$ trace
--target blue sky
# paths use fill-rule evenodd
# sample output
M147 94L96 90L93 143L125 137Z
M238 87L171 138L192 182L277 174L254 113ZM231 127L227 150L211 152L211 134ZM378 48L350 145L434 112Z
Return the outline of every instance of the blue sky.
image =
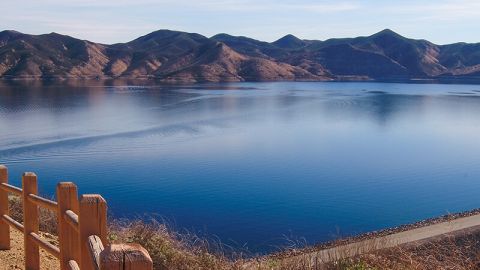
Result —
M349 37L372 34L385 28L389 28L405 36L415 38L424 38L439 44L453 43L458 41L471 42L480 42L480 0L439 0L435 1L417 0L391 1L369 0L223 0L31 0L9 0L2 3L2 16L0 16L0 29L10 29L33 34L56 32L94 41L106 43L125 42L158 29L169 29L200 33L207 36L222 33L247 36L266 41L273 41L289 33L305 39L318 39L322 40L333 37Z

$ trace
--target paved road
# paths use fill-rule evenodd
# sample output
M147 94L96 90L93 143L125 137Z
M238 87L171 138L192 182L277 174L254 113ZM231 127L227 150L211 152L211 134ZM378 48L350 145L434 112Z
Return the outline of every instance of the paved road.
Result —
M307 259L312 260L312 263L325 263L343 259L371 252L376 250L398 246L398 245L416 242L448 234L460 233L464 230L480 230L480 214L472 216L460 218L453 220L410 230L376 238L361 241L345 245L322 250L290 258L286 260Z

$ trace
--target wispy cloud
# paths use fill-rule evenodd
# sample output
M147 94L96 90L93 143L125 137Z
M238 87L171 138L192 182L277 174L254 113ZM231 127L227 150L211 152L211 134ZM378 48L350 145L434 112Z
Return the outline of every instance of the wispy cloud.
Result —
M352 2L346 2L338 1L334 2L328 1L304 2L300 1L281 1L267 0L259 1L245 0L241 1L229 0L208 0L206 1L198 1L193 4L188 1L170 1L182 5L193 5L201 9L221 11L251 11L249 12L257 11L266 12L264 11L275 12L283 11L292 12L313 12L317 13L338 12L358 9L359 5ZM164 2L169 2L169 0L164 0Z
M352 10L358 9L360 6L357 2L345 1L306 1L266 0L204 0L200 1L182 0L138 0L134 1L130 0L70 0L66 1L58 0L24 0L22 5L35 6L50 6L68 8L73 8L77 7L86 8L114 8L116 9L129 7L132 8L165 8L165 9L178 7L187 8L194 8L198 10L225 11L277 11L281 10L290 11L317 12L330 12Z
M395 1L373 0L187 0L14 0L2 3L2 8L9 11L0 15L0 28L9 28L31 33L38 33L55 31L90 40L107 43L126 41L137 36L162 28L195 32L207 35L211 35L221 32L245 35L264 40L273 40L287 33L298 34L305 38L319 39L370 34L387 27L395 29L408 36L430 38L434 41L444 42L453 35L445 35L446 30L465 40L475 40L474 27L480 15L480 0L409 0Z
M401 14L418 19L443 20L451 21L452 20L463 20L475 17L477 19L480 15L480 1L474 0L439 0L432 2L420 1L411 5L401 5L397 4L393 5L389 5L382 8L384 12L392 14Z

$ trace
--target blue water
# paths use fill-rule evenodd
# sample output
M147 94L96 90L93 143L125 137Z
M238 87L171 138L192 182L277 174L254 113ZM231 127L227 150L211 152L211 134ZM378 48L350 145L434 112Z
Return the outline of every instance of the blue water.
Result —
M248 248L252 253L271 251L294 240L311 244L335 238L394 226L436 216L480 207L480 85L464 85L353 83L251 83L209 84L190 86L138 86L115 82L109 86L102 83L62 84L17 83L0 85L0 163L8 165L12 183L19 185L22 171L35 171L39 177L40 191L44 196L53 196L57 181L66 180L77 182L81 193L100 193L107 199L110 213L117 217L131 217L146 214L167 219L177 229L186 229L239 248Z

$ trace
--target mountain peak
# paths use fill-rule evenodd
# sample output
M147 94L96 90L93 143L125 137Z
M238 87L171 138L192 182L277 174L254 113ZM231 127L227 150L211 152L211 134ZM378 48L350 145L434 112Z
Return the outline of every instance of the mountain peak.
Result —
M226 33L220 33L218 34L217 34L211 37L211 39L215 40L220 39L228 39L233 38L235 37L231 35Z
M1 34L20 34L20 32L13 30L2 30L4 31L0 31Z
M303 47L305 44L306 43L302 40L291 34L289 34L285 36L272 43L274 45L281 48L294 49L294 48Z
M281 38L282 39L288 39L297 40L301 40L292 34L288 34Z
M22 36L23 34L19 32L11 30L3 30L5 31L0 31L0 47L4 45L10 41L10 40L14 40Z
M371 36L374 37L380 37L378 36L385 37L389 37L404 38L404 37L392 30L387 28Z
M128 44L138 49L141 48L145 50L155 50L161 48L163 45L175 50L177 49L184 50L188 50L197 45L205 43L209 41L209 39L199 34L179 31L167 30L157 30L127 43Z
M382 30L378 33L391 34L396 34L396 32L388 28L386 28Z
M163 29L159 29L161 30L157 30L145 35L138 38L135 40L137 40L158 39L171 37L175 35L177 35L183 33L183 32L169 30Z
M215 35L210 38L211 40L220 41L228 44L229 42L240 43L254 43L256 44L261 43L265 43L248 37L242 36L235 36L228 34L224 33L220 33Z
M11 30L3 30L5 31L0 31L0 36L17 36L22 34L22 33L17 31Z
M180 38L182 37L187 38L189 37L197 39L207 39L207 38L199 34L195 33L190 33L182 31L170 30L164 29L160 29L140 37L132 41L139 41L156 40L169 39L176 38Z

